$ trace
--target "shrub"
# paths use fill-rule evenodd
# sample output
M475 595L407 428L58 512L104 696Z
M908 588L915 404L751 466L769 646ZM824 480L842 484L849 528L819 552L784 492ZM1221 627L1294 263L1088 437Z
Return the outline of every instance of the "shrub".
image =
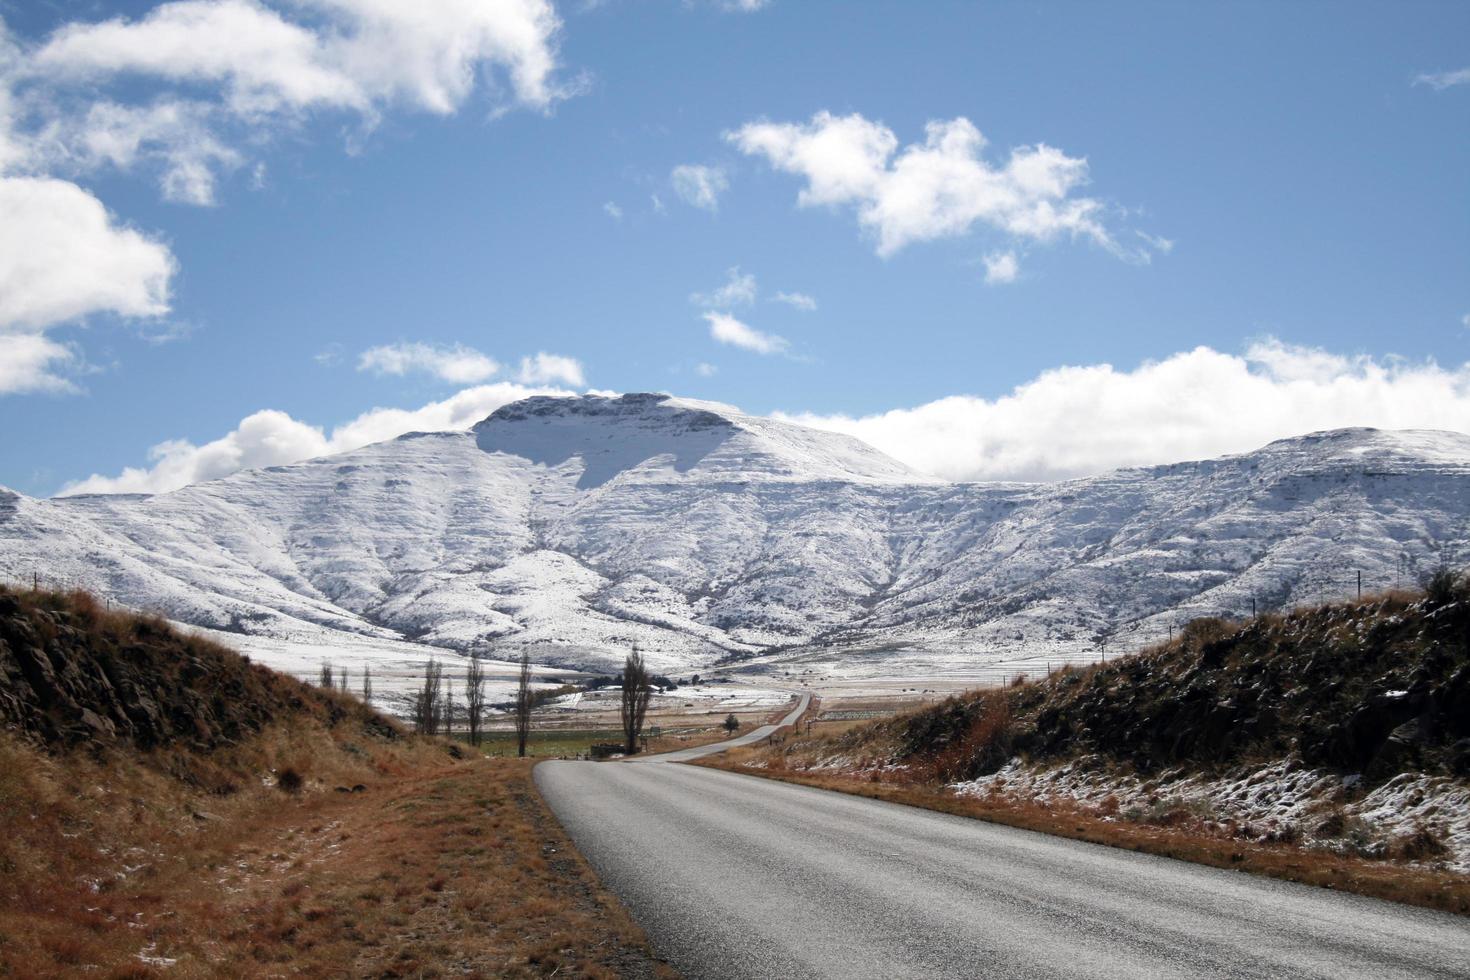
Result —
M304 780L301 774L293 767L287 767L279 772L277 779L277 786L285 792L294 793L300 792L304 784Z
M1463 598L1467 590L1467 582L1465 576L1459 572L1443 566L1431 575L1425 583L1425 589L1429 602L1436 606L1446 605Z
M932 779L944 784L975 778L995 772L1010 758L1012 746L1012 716L1009 702L1003 695L993 694L977 698L973 704L973 715L962 735L935 753L928 767Z
M1396 842L1395 851L1401 859L1415 861L1439 857L1447 853L1448 849L1433 829L1420 824L1412 833Z

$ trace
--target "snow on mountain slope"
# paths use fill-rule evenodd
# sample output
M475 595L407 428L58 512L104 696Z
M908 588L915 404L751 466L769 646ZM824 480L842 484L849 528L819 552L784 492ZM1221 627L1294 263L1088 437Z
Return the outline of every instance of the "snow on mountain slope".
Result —
M509 659L526 650L539 662L596 668L616 664L636 642L658 672L684 671L775 646L827 645L836 651L917 644L964 664L1037 652L1080 657L1105 637L1115 649L1151 640L1175 621L1206 613L1235 613L1350 591L1360 569L1369 588L1412 577L1470 539L1470 437L1457 433L1348 430L1300 437L1234 458L1132 470L1053 485L954 485L927 478L854 439L661 395L530 399L502 408L469 432L413 435L329 458L250 472L152 497L77 497L43 501L0 492L0 576L25 577L33 570L93 585L129 605L158 608L182 621L264 638L356 636L355 646L406 640Z

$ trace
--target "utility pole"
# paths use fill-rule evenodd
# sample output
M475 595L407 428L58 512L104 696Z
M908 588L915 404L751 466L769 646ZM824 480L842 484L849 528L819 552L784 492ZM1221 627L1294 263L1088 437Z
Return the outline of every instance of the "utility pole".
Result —
M1362 597L1362 574L1361 570L1357 570L1356 576L1357 578L1357 597L1360 601Z
M1257 617L1257 604L1256 599L1253 595L1251 598L1251 614L1253 619Z

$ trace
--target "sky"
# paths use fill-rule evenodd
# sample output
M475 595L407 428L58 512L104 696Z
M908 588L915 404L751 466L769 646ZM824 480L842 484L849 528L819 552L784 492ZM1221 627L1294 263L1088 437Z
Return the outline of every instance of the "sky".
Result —
M0 0L0 484L28 494L165 491L247 467L295 461L421 429L466 428L502 404L534 392L665 391L855 434L917 468L955 480L1047 480L1253 449L1275 438L1346 425L1470 430L1470 3L826 3L815 0L177 0L163 4Z

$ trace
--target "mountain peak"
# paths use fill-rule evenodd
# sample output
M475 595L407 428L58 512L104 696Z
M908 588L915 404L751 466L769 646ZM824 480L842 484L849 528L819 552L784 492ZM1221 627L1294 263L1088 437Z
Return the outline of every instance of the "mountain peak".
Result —
M855 438L747 415L730 406L657 393L632 393L623 395L535 396L501 407L472 429L480 450L516 456L553 469L577 457L584 464L576 486L589 490L622 475L660 481L690 473L726 481L759 482L790 480L895 483L924 483L932 481Z
M570 396L548 395L533 396L502 406L473 428L476 432L499 423L554 419L591 420L613 420L688 425L696 428L731 423L715 408L729 408L709 403L678 399L666 393L639 392L620 395L587 394Z

